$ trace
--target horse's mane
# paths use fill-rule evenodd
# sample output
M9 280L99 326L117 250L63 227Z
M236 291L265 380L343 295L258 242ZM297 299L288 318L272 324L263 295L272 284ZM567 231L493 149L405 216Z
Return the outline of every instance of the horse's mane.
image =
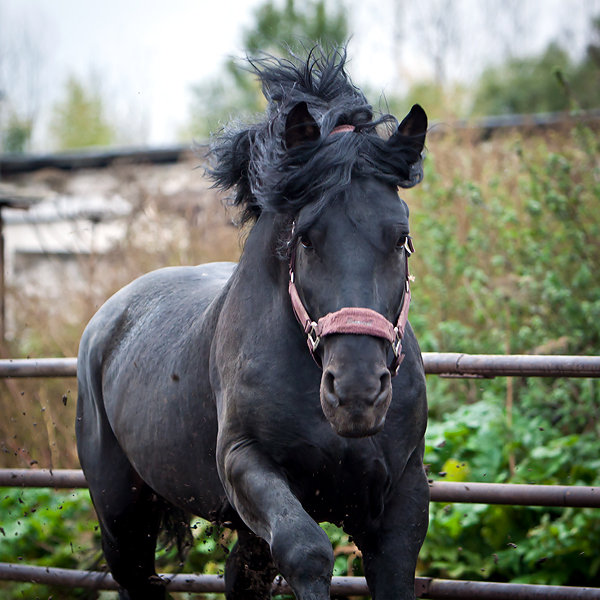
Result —
M374 177L395 186L408 187L407 181L420 179L420 172L415 174L415 164L420 170L420 155L422 146L398 131L388 139L378 136L377 125L388 124L395 132L399 122L392 115L386 114L374 121L372 108L361 91L352 84L345 70L346 48L326 52L316 45L304 60L294 55L282 60L271 56L250 60L250 64L259 77L268 106L263 121L249 126L230 126L213 138L211 145L212 166L209 173L218 188L236 191L231 203L242 208L242 221L256 219L263 210L292 214L313 201L316 209L348 185L352 177ZM354 133L330 135L333 129L341 125L353 125Z

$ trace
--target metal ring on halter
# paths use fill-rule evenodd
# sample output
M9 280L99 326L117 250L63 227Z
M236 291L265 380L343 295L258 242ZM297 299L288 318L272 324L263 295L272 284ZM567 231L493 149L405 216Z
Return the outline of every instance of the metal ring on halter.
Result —
M319 335L317 335L317 330L318 324L313 321L310 324L310 329L306 332L307 336L307 341L312 352L316 351L316 350L319 345L321 339Z
M395 337L396 335L394 342L391 343L392 349L395 357L398 358L401 352L402 346L402 340L398 327L396 327L398 326L394 327Z

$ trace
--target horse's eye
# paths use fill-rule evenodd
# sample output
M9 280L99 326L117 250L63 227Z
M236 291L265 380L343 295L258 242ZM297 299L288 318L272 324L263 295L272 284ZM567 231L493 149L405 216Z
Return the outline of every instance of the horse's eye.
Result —
M396 249L399 250L403 249L407 252L409 256L414 252L414 248L411 237L403 234L398 239L396 243Z
M399 249L405 248L407 243L407 236L405 235L400 235L396 243L396 248Z
M313 245L308 235L304 234L302 235L301 235L299 240L304 249L312 249Z

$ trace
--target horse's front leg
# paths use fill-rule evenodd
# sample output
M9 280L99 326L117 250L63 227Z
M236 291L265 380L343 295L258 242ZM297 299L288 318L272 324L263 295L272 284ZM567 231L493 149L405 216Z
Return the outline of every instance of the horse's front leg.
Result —
M246 440L222 442L225 435L220 437L217 453L219 470L230 501L246 524L269 544L275 564L292 588L298 600L328 600L333 564L333 554L330 541L319 525L308 515L292 492L283 473L261 450L256 443Z
M428 525L429 486L422 462L422 449L416 449L409 461L403 475L385 508L383 517L379 520L379 525L370 531L350 528L356 542L362 553L366 578L373 600L415 600L414 579L418 554L425 537Z

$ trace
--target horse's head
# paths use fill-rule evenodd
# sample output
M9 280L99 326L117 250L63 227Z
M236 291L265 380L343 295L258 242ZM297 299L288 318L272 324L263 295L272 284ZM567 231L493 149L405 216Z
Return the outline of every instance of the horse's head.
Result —
M373 122L373 113L363 94L351 84L344 70L345 53L324 56L315 50L304 65L288 61L259 64L259 72L269 104L266 121L250 128L227 133L214 148L218 167L212 172L217 184L226 189L237 187L235 203L243 206L247 218L258 218L264 210L292 215L294 226L289 245L291 301L316 360L322 365L321 402L325 416L339 435L357 437L372 435L382 428L392 396L391 380L399 363L400 344L409 301L407 261L410 246L407 205L397 196L397 187L411 187L422 179L422 156L428 120L422 108L416 104L400 125L390 114ZM377 125L394 123L396 128L388 139L378 136Z
M320 394L324 414L338 434L351 437L371 436L382 428L392 396L391 378L395 375L400 361L401 344L410 298L408 282L408 257L412 250L409 234L409 213L407 205L398 197L396 186L383 178L365 175L351 178L336 194L320 205L308 204L297 213L291 245L290 292L295 313L306 332L309 348L322 366ZM401 183L406 188L420 181L420 155L423 147L427 122L424 111L416 105L387 142L391 160L397 144L412 144L416 162L405 165L408 175ZM351 126L339 126L327 135L349 137L362 135ZM307 133L314 137L317 125L306 113L302 121ZM331 145L343 140L328 139ZM295 125L295 136L299 135L299 128Z

